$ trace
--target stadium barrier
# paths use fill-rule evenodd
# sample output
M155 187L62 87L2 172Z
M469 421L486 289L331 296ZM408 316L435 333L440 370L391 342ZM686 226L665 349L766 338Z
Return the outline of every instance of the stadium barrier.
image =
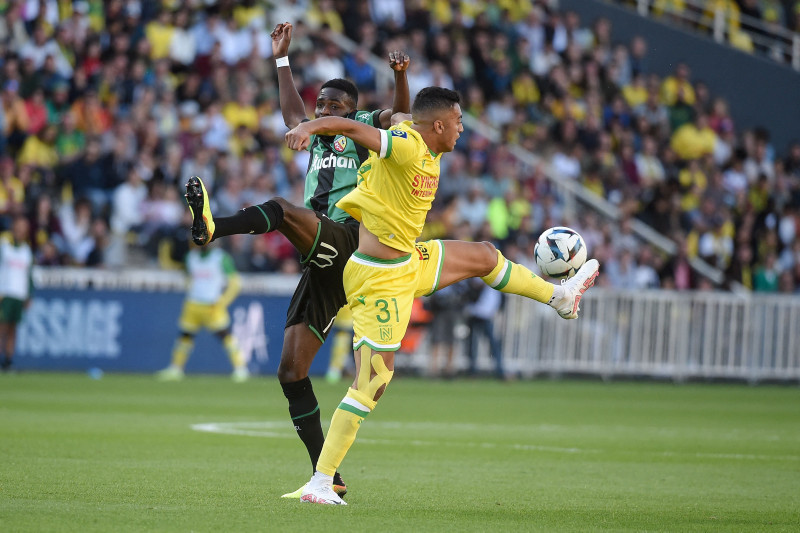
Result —
M615 376L642 376L679 381L704 378L745 380L753 383L765 380L787 381L800 379L800 298L780 295L740 295L716 292L626 291L594 288L581 303L581 315L577 321L564 321L546 306L521 298L508 298L499 326L503 340L503 352L507 369L526 377L542 374L585 374L611 378Z
M529 378L539 375L583 374L609 378L622 376L664 378L679 381L702 378L745 380L751 382L800 380L800 298L790 296L712 292L626 291L593 288L581 304L581 317L575 321L563 321L548 307L520 297L507 297L504 311L498 315L496 329L502 340L505 370ZM178 330L177 322L185 292L185 277L179 272L136 270L120 272L100 270L38 267L33 271L37 290L20 326L15 364L20 370L85 371L93 368L121 372L152 372L167 366ZM242 275L243 291L230 307L233 328L252 373L274 376L279 361L286 310L298 276L270 275ZM186 368L189 373L230 373L230 364L217 339L203 331ZM413 354L401 354L397 365L418 370L427 368L429 349L424 342ZM325 374L331 352L326 342L310 368L313 375ZM459 367L463 367L463 331L458 334ZM492 368L487 353L479 354L479 367Z
M119 272L88 269L36 268L33 275L36 287L31 306L27 309L18 331L15 367L21 370L80 371L98 368L104 371L131 372L153 372L169 365L173 345L178 333L177 323L185 295L185 277L179 272L140 270ZM233 329L251 371L256 374L274 375L280 358L285 318L291 294L300 277L275 275L242 275L243 291L230 307ZM206 332L198 335L194 351L186 367L187 373L230 373L230 363L218 339ZM321 374L327 370L330 349L325 345L311 367L312 373Z

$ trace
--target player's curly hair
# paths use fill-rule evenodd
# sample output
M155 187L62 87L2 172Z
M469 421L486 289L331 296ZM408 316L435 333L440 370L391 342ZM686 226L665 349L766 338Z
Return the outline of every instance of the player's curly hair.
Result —
M340 78L335 78L324 83L321 87L321 89L328 88L328 87L340 90L344 92L353 99L354 104L357 104L359 95L358 90L355 84L348 80Z
M424 88L417 93L412 108L412 114L424 114L433 111L447 110L460 103L460 97L458 92L441 87L432 86Z

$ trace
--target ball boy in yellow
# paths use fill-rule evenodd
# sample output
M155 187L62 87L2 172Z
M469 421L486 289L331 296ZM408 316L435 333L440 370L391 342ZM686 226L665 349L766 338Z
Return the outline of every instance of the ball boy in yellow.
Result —
M554 307L562 318L577 319L579 300L596 278L599 266L597 260L591 259L564 285L558 286L541 279L525 267L508 261L491 243L436 240L416 243L438 188L441 155L454 149L463 129L458 93L444 88L428 87L419 92L412 107L411 119L384 130L339 117L326 117L301 124L286 134L287 145L294 150L304 150L313 134L341 134L370 149L371 157L360 166L357 187L336 204L360 222L358 249L354 252L344 270L344 284L348 305L353 312L356 379L334 414L315 473L303 490L301 500L307 503L346 504L332 489L332 477L352 444L362 422L375 406L393 375L394 356L408 325L413 299L469 277L479 277L494 289L528 297Z

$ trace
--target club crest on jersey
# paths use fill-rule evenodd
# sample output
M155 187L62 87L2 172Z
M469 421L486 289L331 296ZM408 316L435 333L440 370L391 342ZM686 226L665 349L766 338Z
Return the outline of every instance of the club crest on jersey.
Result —
M407 138L407 132L398 130L392 130L391 133L393 137Z
M344 152L347 146L347 137L341 136L337 136L333 142L333 146L334 150L340 153Z

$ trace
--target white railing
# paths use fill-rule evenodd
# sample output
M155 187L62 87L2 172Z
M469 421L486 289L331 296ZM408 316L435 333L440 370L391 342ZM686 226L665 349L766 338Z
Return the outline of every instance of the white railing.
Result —
M186 290L187 277L184 271L141 268L105 269L70 267L49 267L35 266L33 272L34 286L39 289L98 290L110 290L144 292L181 292ZM291 296L300 278L300 275L271 273L269 274L240 274L243 293L278 296Z
M731 45L738 49L757 53L771 58L780 63L787 63L795 70L800 71L800 33L794 32L776 23L772 23L742 14L733 5L709 0L683 0L681 9L675 9L676 4L655 0L636 0L636 10L640 16L656 18L665 18L684 27L691 27L709 35L718 43ZM618 0L606 0L619 4L626 4L626 2ZM779 2L774 8L783 9Z
M526 377L542 374L588 374L609 378L615 376L644 376L682 380L700 378L736 379L754 382L765 380L800 380L800 298L795 296L769 295L738 295L714 292L624 291L593 288L581 303L581 317L574 321L564 321L548 307L520 297L508 297L502 319L498 319L503 341L503 351L506 369Z

